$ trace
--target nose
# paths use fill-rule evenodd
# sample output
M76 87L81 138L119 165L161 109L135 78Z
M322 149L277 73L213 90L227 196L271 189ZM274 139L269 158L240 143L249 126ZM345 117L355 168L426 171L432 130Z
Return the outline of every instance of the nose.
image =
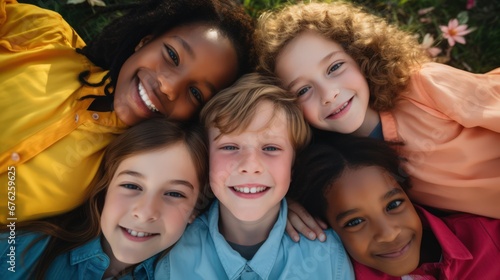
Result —
M142 222L153 222L157 220L160 216L159 205L158 207L157 199L153 198L148 198L144 196L137 201L133 206L132 213L135 219L137 219Z
M172 73L169 74L165 73L159 73L157 76L157 80L159 89L162 93L166 95L169 101L173 101L177 99L180 93L180 85L181 81Z
M258 174L263 172L263 166L259 157L258 152L253 149L248 149L243 152L239 161L238 167L238 171L241 173L254 174Z
M401 232L401 227L396 223L398 222L385 220L386 221L378 221L374 227L374 240L378 242L391 242L395 240Z
M323 105L327 105L331 103L333 103L340 93L340 90L336 88L332 89L331 88L327 88L321 91L321 104Z

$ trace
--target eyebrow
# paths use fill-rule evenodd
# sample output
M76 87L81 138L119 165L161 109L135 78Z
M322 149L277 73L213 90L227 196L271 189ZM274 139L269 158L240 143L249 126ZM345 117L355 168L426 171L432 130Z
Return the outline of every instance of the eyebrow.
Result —
M392 189L386 193L384 195L381 199L382 201L385 200L386 200L396 195L404 193L400 188L394 188ZM343 219L347 216L355 213L359 211L358 207L353 209L351 209L344 212L339 213L336 217L336 221L338 222Z
M178 36L173 36L174 39L178 41L185 50L190 56L192 59L196 58L196 56L192 48L191 47L185 40Z
M169 180L168 183L172 185L182 185L190 188L194 190L194 187L189 181L177 179L173 179L175 180ZM125 170L118 173L117 177L121 176L122 175L129 175L131 176L140 178L145 179L145 176L142 174L138 172L130 170Z
M357 208L353 208L355 209L351 209L347 211L339 213L336 217L336 221L338 222L346 217L359 211L359 209Z
M331 59L331 57L335 56L339 53L343 52L345 51L332 51L323 57L320 61L321 64L330 59ZM300 77L291 81L285 88L288 90L290 90L293 85L298 81Z
M404 193L401 189L397 188L393 188L393 189L386 193L381 199L381 200L385 200L390 198L396 195Z

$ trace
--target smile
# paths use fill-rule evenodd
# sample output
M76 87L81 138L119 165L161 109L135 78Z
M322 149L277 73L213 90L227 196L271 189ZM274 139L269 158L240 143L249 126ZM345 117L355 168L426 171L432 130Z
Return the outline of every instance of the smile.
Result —
M352 97L344 103L339 106L336 110L329 114L326 118L329 119L335 119L340 118L348 112L348 107L349 109L352 101Z
M332 113L332 115L338 114L338 113L346 107L349 103L349 101L346 101L339 109Z
M138 88L139 94L142 100L149 110L153 112L154 113L159 112L159 111L149 98L145 89L141 82L138 83Z
M142 237L147 237L152 235L156 235L154 233L140 232L136 231L126 228L124 229L132 236L141 238Z
M387 258L397 258L405 254L409 249L412 242L410 240L405 246L400 249L395 250L390 252L381 254L377 254L378 257Z
M259 193L264 191L268 188L266 187L238 187L234 186L233 189L238 192L245 193Z

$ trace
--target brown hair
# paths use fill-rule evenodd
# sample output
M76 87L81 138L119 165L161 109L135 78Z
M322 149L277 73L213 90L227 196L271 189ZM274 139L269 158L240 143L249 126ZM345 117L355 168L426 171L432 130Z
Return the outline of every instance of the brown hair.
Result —
M299 107L296 103L296 98L292 94L278 86L279 82L276 78L255 73L251 73L243 76L235 84L219 93L206 104L202 110L200 117L206 129L214 127L220 130L221 134L227 134L244 130L250 123L255 115L257 106L264 101L270 101L274 106L275 112L282 111L286 114L288 125L289 137L293 146L296 151L305 147L309 142L311 135L310 129L303 117Z
M339 43L344 49L358 64L368 83L370 91L370 106L377 111L384 111L392 108L398 95L405 89L411 75L421 63L429 60L419 46L417 40L410 34L399 29L395 26L388 24L384 19L364 11L361 7L339 1L330 3L315 3L288 5L280 10L263 13L259 19L256 34L256 43L259 54L260 70L271 73L275 71L276 59L285 46L302 32L308 30L312 30L327 38Z
M106 149L103 159L87 193L87 198L84 204L67 213L37 221L29 221L17 224L18 229L31 232L39 232L52 237L32 273L39 279L43 279L53 260L59 255L84 244L101 235L100 218L105 201L106 191L118 167L123 160L138 154L164 148L180 142L184 144L190 154L198 175L200 186L200 192L195 210L199 212L203 210L200 206L206 206L205 196L208 190L208 152L203 129L199 125L169 121L165 119L156 118L145 121L129 129L114 140Z

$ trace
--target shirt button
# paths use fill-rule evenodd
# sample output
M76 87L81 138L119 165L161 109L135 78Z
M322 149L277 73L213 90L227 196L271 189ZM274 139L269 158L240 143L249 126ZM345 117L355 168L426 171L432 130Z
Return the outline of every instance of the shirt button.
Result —
M11 154L11 159L16 162L18 162L20 159L20 155L18 153L14 152Z
M78 123L79 117L79 115L77 114L75 114L75 119L74 117L76 123L77 121Z
M99 119L99 115L97 113L93 113L92 116L92 117L94 120L98 120Z

